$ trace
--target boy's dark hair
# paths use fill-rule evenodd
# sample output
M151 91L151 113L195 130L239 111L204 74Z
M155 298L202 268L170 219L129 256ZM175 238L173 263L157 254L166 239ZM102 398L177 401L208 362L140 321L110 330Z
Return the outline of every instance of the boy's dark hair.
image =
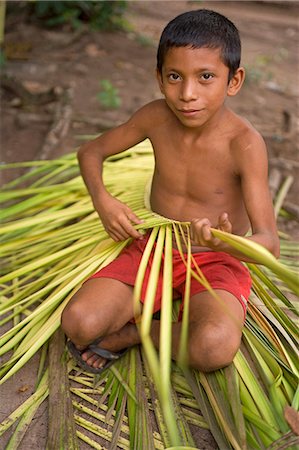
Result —
M160 40L157 53L157 69L161 74L166 52L173 47L184 47L199 48L203 47L210 48L219 48L221 52L221 57L224 63L229 69L229 81L240 65L241 51L241 44L238 30L232 22L224 16L214 11L205 9L200 9L187 12L181 14L170 21L163 31Z

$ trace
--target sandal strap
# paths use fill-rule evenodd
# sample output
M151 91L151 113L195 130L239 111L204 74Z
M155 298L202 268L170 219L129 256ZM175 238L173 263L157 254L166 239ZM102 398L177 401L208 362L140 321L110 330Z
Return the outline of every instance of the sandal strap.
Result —
M88 347L91 351L95 353L99 356L109 360L116 360L120 358L122 356L123 352L116 353L102 348L93 343Z

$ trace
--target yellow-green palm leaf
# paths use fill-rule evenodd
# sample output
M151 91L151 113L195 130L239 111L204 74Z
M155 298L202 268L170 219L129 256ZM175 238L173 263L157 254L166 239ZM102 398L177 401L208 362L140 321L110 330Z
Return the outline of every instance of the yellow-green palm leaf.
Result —
M140 449L201 448L193 433L195 427L203 429L209 428L220 449L264 449L281 439L293 446L296 439L284 417L285 406L290 406L297 411L299 404L298 374L298 277L295 260L298 243L283 240L281 261L277 261L260 246L248 243L245 239L214 230L215 235L256 259L261 265L248 264L253 280L253 289L249 305L242 346L231 366L208 375L187 369L185 360L188 320L188 280L178 366L171 361L171 324L176 316L177 304L173 304L171 292L171 263L172 233L176 236L179 251L182 239L189 249L188 224L176 223L154 214L145 207L144 193L152 174L154 162L151 147L147 141L105 162L104 177L105 183L110 192L129 205L144 222L138 228L153 231L136 280L134 295L137 306L144 272L152 245L155 241L155 256L140 326L142 349L134 348L99 378L79 372L71 359L66 367L73 406L77 437L92 448L101 448L109 442L109 448ZM1 385L18 370L40 349L43 356L39 373L44 373L34 394L0 425L0 433L4 438L13 424L20 419L17 436L23 435L36 411L37 407L48 395L48 376L44 368L48 340L60 326L60 315L65 305L87 277L114 259L128 242L115 243L107 236L90 200L78 171L76 156L72 154L54 161L23 163L32 170L3 188L0 195L4 207L1 212L2 225L0 231L1 260L0 283L2 292L0 297L1 325L9 323L10 327L0 338L0 351L6 360L0 369ZM155 349L149 334L152 317L152 307L159 268L164 263L163 298L161 316L161 346L159 354ZM191 257L190 249L184 257L187 269L187 280L193 275L210 290L200 271L190 269ZM12 437L11 448L17 448L20 439ZM27 188L21 187L25 181Z

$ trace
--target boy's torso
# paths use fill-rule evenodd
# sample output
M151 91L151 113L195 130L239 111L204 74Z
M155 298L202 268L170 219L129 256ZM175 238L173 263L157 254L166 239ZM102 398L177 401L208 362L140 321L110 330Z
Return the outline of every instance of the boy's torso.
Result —
M225 109L220 121L212 126L210 131L206 129L199 133L194 130L190 132L181 126L176 118L161 107L161 116L157 126L152 127L149 137L154 149L156 161L150 200L152 210L164 216L181 221L189 221L195 218L209 218L213 225L217 225L220 214L227 212L233 225L233 233L243 235L249 230L249 222L242 196L241 181L235 156L237 149L238 135L244 133L249 127L243 120L230 111Z

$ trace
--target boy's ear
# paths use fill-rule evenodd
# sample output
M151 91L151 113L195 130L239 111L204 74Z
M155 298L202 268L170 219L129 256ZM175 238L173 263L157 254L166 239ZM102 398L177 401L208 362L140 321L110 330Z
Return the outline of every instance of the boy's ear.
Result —
M158 69L157 67L156 71L156 75L159 87L162 94L164 95L164 87L162 78L162 74Z
M229 96L233 96L237 94L241 88L243 83L245 79L245 70L243 67L239 67L229 82L228 86L227 95Z

